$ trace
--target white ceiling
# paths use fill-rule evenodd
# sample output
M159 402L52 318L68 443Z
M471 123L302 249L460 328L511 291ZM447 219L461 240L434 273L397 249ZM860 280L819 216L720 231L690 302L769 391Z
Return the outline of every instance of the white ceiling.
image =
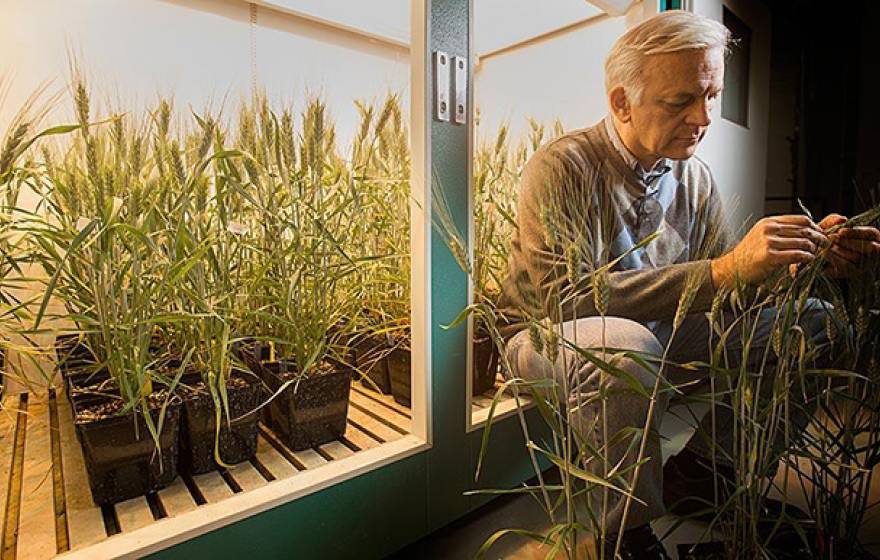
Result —
M311 19L331 23L370 35L376 35L403 44L409 45L410 29L410 0L256 0L258 4L267 5Z
M611 13L621 14L634 0L490 0L474 0L474 40L477 54L481 55L531 38L581 20L601 14L607 9ZM267 5L316 20L330 23L362 33L379 37L404 45L409 44L410 30L410 0L256 0L261 4Z
M601 14L602 10L584 0L476 0L474 4L474 37L476 52L480 55L526 40L586 18Z

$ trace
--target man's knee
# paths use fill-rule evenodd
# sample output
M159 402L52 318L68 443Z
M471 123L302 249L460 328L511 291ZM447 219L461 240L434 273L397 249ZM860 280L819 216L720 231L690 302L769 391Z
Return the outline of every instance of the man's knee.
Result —
M558 374L564 369L569 372L598 367L597 361L612 361L614 366L637 378L645 385L653 385L655 377L636 360L627 356L626 351L648 356L659 356L662 352L662 346L653 333L643 324L627 319L616 317L589 317L563 323L559 352L548 352L547 336L541 336L541 348L535 348L535 334L525 330L517 334L507 343L507 358L517 376L532 379L551 377L556 369ZM557 354L556 364L551 364L547 354Z
M595 386L603 368L601 361L611 364L615 369L626 373L626 378L609 371L607 376L610 387L628 388L633 378L637 380L644 386L650 388L655 384L657 373L645 367L645 360L636 359L640 356L647 358L661 356L662 346L655 335L643 324L627 319L616 317L606 317L603 323L601 318L589 318L591 337L584 337L583 343L577 342L582 349L581 360L579 364L579 376L582 380L590 378Z

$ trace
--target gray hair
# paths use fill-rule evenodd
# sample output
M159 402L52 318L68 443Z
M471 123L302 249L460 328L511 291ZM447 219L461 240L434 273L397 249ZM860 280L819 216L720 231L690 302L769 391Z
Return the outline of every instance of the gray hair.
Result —
M722 48L726 54L731 42L731 34L724 25L714 20L682 10L674 10L661 13L639 24L622 35L614 44L605 62L605 79L606 91L610 93L615 87L622 86L630 102L636 104L640 103L644 88L642 69L645 59L651 55L678 52L684 50Z

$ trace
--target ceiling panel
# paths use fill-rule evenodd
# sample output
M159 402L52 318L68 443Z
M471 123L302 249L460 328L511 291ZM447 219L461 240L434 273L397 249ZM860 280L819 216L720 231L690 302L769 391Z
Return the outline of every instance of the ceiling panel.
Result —
M584 0L547 0L540 2L533 0L474 0L474 38L477 53L481 55L534 37L590 17L601 14L602 10Z

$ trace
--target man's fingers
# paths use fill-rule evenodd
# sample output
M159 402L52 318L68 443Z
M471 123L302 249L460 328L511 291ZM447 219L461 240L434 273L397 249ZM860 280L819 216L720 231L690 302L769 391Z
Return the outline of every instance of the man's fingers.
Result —
M876 241L880 242L880 232L877 228L865 226L857 226L853 227L843 228L837 232L838 236L842 239L856 239Z
M773 217L772 220L779 223L800 225L801 226L806 226L819 227L808 216L796 214L791 215L782 215Z
M827 216L820 221L818 225L824 230L826 230L832 227L845 223L847 219L845 216L836 213L832 213Z
M840 245L835 245L830 249L833 256L842 260L849 264L854 265L858 264L861 259L861 255L858 253L850 250Z
M859 255L864 255L877 254L880 250L880 242L862 239L842 239L837 242L836 246Z
M783 250L775 249L771 249L768 253L772 261L777 265L789 265L793 263L807 263L812 261L816 258L813 253L806 251L794 249Z
M789 250L798 250L810 253L815 253L817 249L818 244L807 238L803 237L780 237L774 236L768 238L770 248L778 251Z
M781 237L800 238L805 238L809 239L816 245L820 247L824 247L831 244L830 239L820 230L816 228L807 227L790 224L779 224L776 230L776 235Z

